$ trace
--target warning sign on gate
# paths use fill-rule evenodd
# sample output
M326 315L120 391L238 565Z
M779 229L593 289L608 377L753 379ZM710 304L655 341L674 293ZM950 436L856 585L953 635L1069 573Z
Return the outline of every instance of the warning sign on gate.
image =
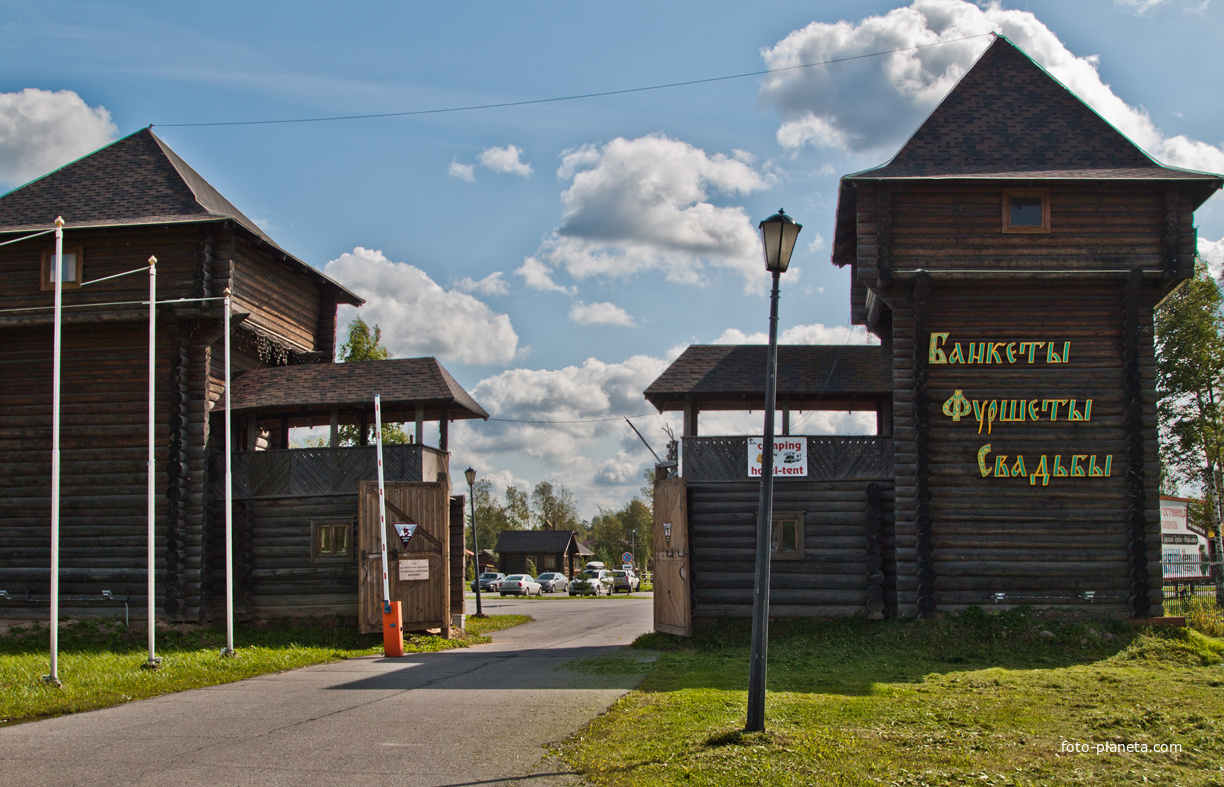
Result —
M393 526L401 541L404 548L407 548L412 537L419 525L416 523L395 523Z

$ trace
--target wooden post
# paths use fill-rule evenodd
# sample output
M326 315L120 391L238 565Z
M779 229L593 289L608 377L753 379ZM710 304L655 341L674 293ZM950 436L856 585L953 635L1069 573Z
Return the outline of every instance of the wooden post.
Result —
M442 451L448 451L449 421L446 416L446 412L444 409L439 424L439 449Z
M691 399L685 403L683 414L683 436L692 436L694 437L698 435L698 405Z
M421 403L416 406L415 427L415 442L421 445L424 441L423 429L424 417L424 407Z
M332 407L330 415L330 430L329 447L334 449L339 447L339 436L338 413L338 408Z
M786 436L790 436L790 416L791 412L789 402L782 404L782 435Z

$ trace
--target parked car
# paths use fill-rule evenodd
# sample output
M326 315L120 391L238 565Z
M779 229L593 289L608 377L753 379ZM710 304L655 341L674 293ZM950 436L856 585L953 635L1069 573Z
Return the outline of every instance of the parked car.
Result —
M613 577L610 571L602 569L586 569L569 584L568 592L570 596L581 595L606 595L610 596L613 592Z
M498 590L501 596L512 595L522 595L526 596L541 595L542 591L541 585L529 574L514 574L506 577L501 583Z
M567 590L569 582L564 574L556 572L548 572L538 576L537 580L540 584L543 592L563 592Z
M631 593L637 591L640 587L640 580L633 571L620 570L616 570L612 572L613 574L615 591L625 590L626 593Z
M473 580L471 587L474 593L477 590L477 581L481 591L493 592L498 590L501 583L505 578L505 575L497 572L485 572L480 575L477 580Z

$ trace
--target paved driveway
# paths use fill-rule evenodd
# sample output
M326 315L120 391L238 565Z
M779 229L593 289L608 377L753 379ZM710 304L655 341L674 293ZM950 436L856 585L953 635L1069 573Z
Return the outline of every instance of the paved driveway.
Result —
M0 785L295 785L519 785L537 787L579 784L577 777L543 752L543 745L571 734L632 687L633 680L558 669L567 660L609 653L652 628L652 605L647 599L519 600L485 597L485 613L526 612L536 622L497 633L491 645L393 659L366 657L136 702L113 708L0 729Z

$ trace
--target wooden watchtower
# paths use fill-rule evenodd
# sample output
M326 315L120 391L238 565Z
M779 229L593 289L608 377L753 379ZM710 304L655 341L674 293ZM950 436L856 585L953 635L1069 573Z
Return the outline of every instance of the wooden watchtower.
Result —
M841 179L832 262L851 268L853 319L880 337L892 354L896 514L894 554L896 610L905 617L974 605L1104 605L1143 618L1161 609L1160 531L1153 308L1192 274L1196 242L1192 212L1221 186L1221 176L1165 167L1152 159L1006 39L999 36L889 163Z

